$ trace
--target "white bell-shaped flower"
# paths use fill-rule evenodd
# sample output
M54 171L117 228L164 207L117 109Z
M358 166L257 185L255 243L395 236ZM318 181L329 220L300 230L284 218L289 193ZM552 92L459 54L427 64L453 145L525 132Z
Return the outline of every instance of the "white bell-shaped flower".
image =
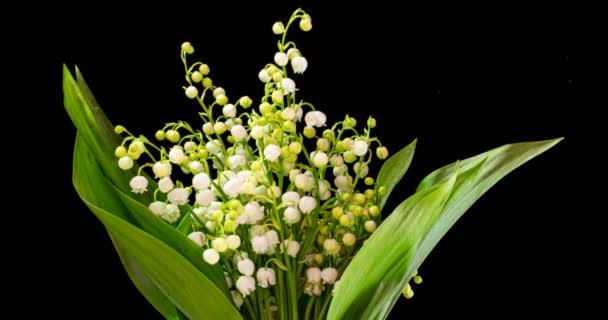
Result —
M253 274L255 270L255 266L252 260L246 258L239 261L237 266L240 273L244 275L249 276L253 275Z
M257 281L259 286L263 288L267 288L270 286L274 286L276 283L276 275L274 270L270 268L259 268L256 274Z
M231 134L237 142L243 141L247 136L247 132L245 128L241 125L236 125L231 128Z
M301 56L295 56L291 61L291 65L294 72L294 73L298 74L302 74L307 68L308 64L307 59Z
M320 283L322 279L321 276L321 271L319 268L315 267L311 268L308 268L306 271L307 282L310 283L317 284L315 283Z
M206 236L203 232L197 231L195 232L193 232L188 235L188 238L197 244L197 245L202 246L204 245L206 240Z
M162 178L170 176L172 171L172 166L170 163L162 162L159 161L154 164L152 169L154 174L158 178Z
M171 149L169 153L169 159L172 163L176 164L180 164L186 160L187 159L182 149L180 148L175 147Z
M208 174L204 173L198 173L193 177L192 182L192 186L198 191L204 190L209 188L211 181L211 180Z
M304 118L305 120L306 126L311 127L322 127L326 125L327 116L322 112L320 111L311 111L306 114Z
M130 181L130 186L132 190L133 193L137 193L138 194L143 193L147 191L148 181L145 177L141 176L134 176Z
M338 272L335 268L329 267L328 268L324 268L321 273L321 276L324 284L333 284L335 283L338 276Z
M243 296L247 296L252 293L255 289L255 280L253 277L249 276L241 276L237 279L236 286L239 291Z
M236 107L232 104L226 104L222 109L222 111L223 115L229 118L232 118L236 116Z
M289 226L290 225L300 222L301 215L298 209L293 207L289 207L285 209L284 216L285 224L286 222Z
M204 261L211 265L214 265L219 261L220 257L218 252L214 249L206 249L203 253L203 257Z
M176 188L172 190L167 194L168 201L169 200L172 204L179 205L183 205L188 203L189 201L189 192L184 188Z
M274 144L268 144L270 145L266 146L263 153L265 158L270 161L276 161L279 157L281 153L281 148L278 146Z
M351 151L357 156L362 156L366 154L368 150L368 144L366 141L360 140L358 140L354 142L351 147Z
M309 213L316 208L317 204L316 199L312 197L308 196L305 196L300 199L299 206L299 208L302 213L307 214Z
M170 177L166 177L159 180L158 185L159 190L164 193L167 193L174 189L174 184L171 178Z
M274 57L274 60L277 65L282 67L283 66L287 65L289 61L288 55L286 53L282 52L277 52Z

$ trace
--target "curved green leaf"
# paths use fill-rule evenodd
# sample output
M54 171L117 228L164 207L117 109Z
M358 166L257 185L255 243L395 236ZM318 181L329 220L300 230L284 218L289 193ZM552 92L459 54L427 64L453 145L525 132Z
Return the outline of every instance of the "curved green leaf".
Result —
M382 209L391 193L394 188L403 177L407 171L413 158L416 146L417 140L416 138L415 140L385 161L381 168L377 178L377 185L386 187L387 192L380 197L379 204L380 209Z
M405 283L407 271L410 263L420 242L428 231L441 212L451 193L456 178L455 174L453 177L421 192L415 194L400 204L378 228L355 256L343 274L337 287L328 314L328 319L376 319L381 317L391 305L389 300L395 295L399 295Z
M138 288L155 307L166 317L177 318L175 307L171 310L169 304L177 306L185 314L194 319L205 319L201 316L211 304L219 312L235 319L241 318L229 316L233 313L238 314L229 297L193 265L180 254L158 239L123 220L124 212L130 210L137 221L145 214L151 216L147 209L136 201L123 195L121 199L115 192L121 192L108 182L99 169L95 160L82 139L77 138L74 156L74 185L81 198L105 225L117 245L117 249L130 276ZM202 268L206 267L202 261L200 249L194 244L194 250L186 250L191 256L195 253ZM193 292L197 294L184 301L182 296ZM105 208L115 209L118 214L108 212ZM153 226L146 225L150 230L157 231ZM184 282L195 281L186 286L182 286ZM160 259L169 259L172 261L155 261Z
M238 311L231 302L209 279L204 276L191 264L183 259L181 255L159 240L106 211L94 205L83 198L83 200L102 222L111 234L139 264L143 271L166 296L176 306L190 319L242 319Z
M112 188L107 184L98 182L106 179L97 167L95 160L88 151L81 135L78 134L76 139L73 163L73 183L80 196L87 199L91 203L97 206L102 206L106 210L125 220L131 215L116 196ZM159 288L148 277L143 271L139 263L132 258L121 243L117 240L112 238L113 243L123 265L133 283L146 299L167 319L176 319L178 310Z
M469 178L467 182L457 188L449 200L442 214L422 243L409 271L410 276L420 265L439 241L472 204L501 179L513 170L559 143L563 138L549 140L509 144L494 149L474 157L459 162L458 166L451 164L435 171L423 179L417 190L421 191L430 188L448 177L456 171L460 178L463 173L483 161L475 180Z

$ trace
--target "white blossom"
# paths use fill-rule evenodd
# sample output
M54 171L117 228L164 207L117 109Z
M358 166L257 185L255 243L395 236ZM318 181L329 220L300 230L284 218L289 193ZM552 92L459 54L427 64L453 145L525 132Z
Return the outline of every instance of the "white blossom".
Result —
M302 213L306 214L310 213L313 209L315 209L317 205L316 200L315 198L309 196L305 196L300 199L299 206L299 208Z
M128 170L132 168L133 166L133 161L130 157L126 156L122 157L118 160L118 165L120 169L124 170Z
M209 153L213 155L218 155L218 152L219 154L221 150L220 146L219 141L215 140L213 140L206 143L206 147Z
M164 220L170 223L174 223L179 219L180 215L180 211L177 205L173 204L170 204L166 206L165 213L160 217Z
M295 207L298 204L300 197L298 193L293 191L288 191L290 192L285 192L282 196L282 202L287 205Z
M308 268L306 271L307 282L315 284L321 282L321 271L319 268L315 267L311 268Z
M171 149L169 153L169 159L172 163L177 164L181 164L185 160L187 159L182 149L180 148L175 147Z
M289 225L291 225L299 222L301 217L301 215L298 209L291 207L289 207L285 209L284 216L285 223Z
M202 246L205 244L206 238L205 234L203 232L197 231L195 232L193 232L188 235L188 238L197 244L197 245Z
M281 245L281 251L282 253L286 246L287 248L287 254L292 257L296 258L300 249L300 243L294 240L285 240Z
M158 201L154 201L148 206L149 210L153 212L155 215L160 216L164 215L166 209L166 205L164 202Z
M266 133L264 128L260 126L254 126L251 130L251 137L256 140L258 140L262 138L265 134Z
M224 184L223 188L222 188L224 192L228 197L233 198L237 196L239 194L242 183L242 180L238 178L233 178Z
M255 267L254 262L247 258L240 261L239 261L237 266L240 273L244 275L249 276L253 275L254 271L255 271Z
M219 252L225 252L228 248L228 243L226 239L224 238L218 237L212 241L212 248Z
M229 249L235 250L240 247L241 243L241 240L239 236L237 235L230 235L226 237L227 244Z
M294 72L294 73L298 74L302 74L307 68L308 64L307 59L301 56L295 56L291 61L291 65Z
M200 206L205 207L209 206L212 202L214 200L215 196L214 192L208 189L197 192L195 198L196 203Z
M339 190L342 191L350 191L352 184L352 177L348 176L340 175L334 179L334 183Z
M193 173L198 173L204 170L204 168L201 162L197 161L192 161L188 163L188 169Z
M223 115L229 118L232 118L236 116L236 107L232 104L226 104L222 109L222 111Z
M237 279L236 286L240 293L244 296L246 296L250 294L254 291L255 291L255 280L253 277L249 276L241 276Z
M192 182L192 186L198 191L204 190L209 188L211 180L208 174L204 173L198 173L193 177Z
M247 132L245 128L241 125L236 125L231 128L231 134L237 142L243 141L247 136Z
M262 235L263 236L254 236L251 241L253 251L258 254L264 254L268 252L269 245L268 240L267 238Z
M277 52L274 57L274 60L277 65L282 67L283 66L287 65L289 59L287 54L283 52Z
M258 202L252 201L245 205L245 206L243 210L243 214L246 218L246 223L249 224L256 224L262 220L263 219L264 209Z
M296 84L295 83L292 79L288 78L285 78L281 80L281 87L282 87L285 94L287 94L295 92L296 88Z
M333 239L325 239L323 243L323 247L324 249L326 254L331 256L335 256L339 255L341 249L341 245L340 244L337 240Z
M220 257L218 252L214 249L206 249L203 253L203 257L204 261L211 265L214 265L219 261Z
M281 148L278 146L274 144L268 144L270 145L266 146L263 153L265 158L270 161L276 161L279 157L281 153Z
M276 275L274 270L270 268L268 268L262 267L264 268L259 268L256 274L257 281L259 286L263 288L267 288L270 286L274 286L276 283Z
M161 192L166 193L170 192L174 187L174 184L171 178L169 177L164 177L166 178L162 178L158 183L158 187Z
M188 196L189 198L189 192L184 188L176 188L172 190L167 194L168 201L169 200L172 204L179 205L183 205L188 203L189 201Z
M326 153L321 151L316 151L311 154L311 155L313 162L313 163L316 167L320 168L328 164L329 159Z
M162 162L159 161L154 164L152 169L154 174L158 178L164 178L170 176L172 171L172 166L170 163Z
M361 169L362 163L360 162L358 162L353 165L354 172L357 173L358 173L361 178L365 178L368 175L369 171L369 167L366 165L364 165Z
M327 116L322 112L320 111L311 111L306 114L304 119L305 119L306 126L311 127L322 127L326 125Z
M190 86L186 89L185 93L188 98L193 99L197 97L198 95L198 89L194 86Z
M338 276L338 272L335 268L329 267L328 268L324 268L321 273L321 277L323 281L323 283L328 284L334 284Z
M264 69L262 69L258 74L258 79L264 83L265 83L271 80L271 78L267 71Z
M234 169L240 167L245 166L246 162L246 158L244 156L240 155L233 155L228 158L228 163L229 161L230 168Z
M368 145L366 141L360 140L358 140L354 142L351 147L351 151L357 156L362 156L366 154L368 150Z
M137 194L143 193L147 191L148 181L145 177L141 176L134 176L130 181L130 186L132 190L133 193L139 193Z

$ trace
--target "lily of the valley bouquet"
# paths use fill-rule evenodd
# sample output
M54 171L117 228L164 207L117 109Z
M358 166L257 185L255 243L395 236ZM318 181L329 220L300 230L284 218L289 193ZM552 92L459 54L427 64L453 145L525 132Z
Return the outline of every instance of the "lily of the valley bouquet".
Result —
M80 73L76 69L76 78L64 67L64 89L65 107L78 130L73 161L73 183L80 197L105 226L132 282L153 306L167 319L385 319L399 296L413 297L412 285L423 281L416 271L438 241L464 212L496 182L517 167L556 144L559 140L511 144L440 168L423 179L416 191L389 214L383 212L388 196L407 170L414 153L415 141L396 152L390 152L374 134L375 118L357 119L347 116L335 123L327 123L327 116L310 102L300 99L292 75L305 73L308 65L305 48L298 48L287 36L295 27L307 32L312 29L311 17L299 8L286 23L276 22L271 29L279 38L277 51L272 62L265 65L258 75L264 89L261 101L254 101L248 97L234 97L211 80L209 65L192 61L195 48L189 43L182 44L181 55L185 70L184 95L201 106L196 123L168 122L150 138L130 132L122 126L112 126L96 102ZM377 177L370 176L370 166L382 164Z

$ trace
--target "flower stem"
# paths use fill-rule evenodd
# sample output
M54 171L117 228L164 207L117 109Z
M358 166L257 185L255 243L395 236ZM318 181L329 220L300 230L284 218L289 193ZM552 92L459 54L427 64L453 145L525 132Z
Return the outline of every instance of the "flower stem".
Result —
M311 297L310 297L308 302L307 305L304 317L304 320L308 320L310 317L310 313L315 300L315 297L313 296Z

